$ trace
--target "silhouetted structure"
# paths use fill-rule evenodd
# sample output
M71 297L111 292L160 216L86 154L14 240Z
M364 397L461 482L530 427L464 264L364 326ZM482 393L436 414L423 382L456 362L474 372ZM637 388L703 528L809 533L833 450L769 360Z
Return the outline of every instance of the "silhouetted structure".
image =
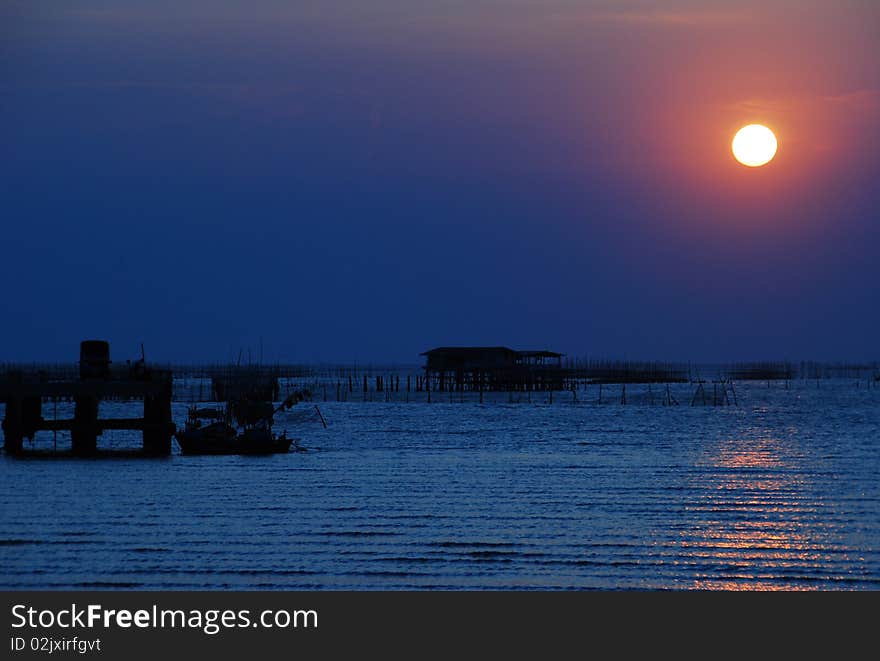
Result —
M274 370L270 370L250 366L248 367L229 367L212 375L212 390L215 401L225 401L243 399L271 402L280 400L280 386L277 374Z
M598 384L655 383L680 383L690 380L688 366L673 363L653 362L618 361L578 361L569 366L569 377L579 383Z
M735 380L791 380L797 374L790 363L770 362L758 362L756 363L743 363L737 364L728 370L729 377Z
M504 347L440 347L421 353L425 357L426 387L441 391L448 390L560 390L563 385L563 372L560 362L563 354L546 350L532 351L519 351Z
M79 455L91 455L97 451L97 438L106 430L141 430L143 434L143 452L152 455L168 455L171 451L171 441L175 428L171 414L172 376L170 371L148 369L143 359L118 370L111 370L109 343L90 339L81 343L78 379L70 374L60 378L41 372L10 371L0 377L0 401L6 402L6 413L2 424L5 451L14 454L23 452L23 438L33 439L37 431L70 431L72 453ZM100 399L143 399L144 409L143 418L98 419ZM56 401L60 399L74 401L74 418L46 420L41 413L43 400Z

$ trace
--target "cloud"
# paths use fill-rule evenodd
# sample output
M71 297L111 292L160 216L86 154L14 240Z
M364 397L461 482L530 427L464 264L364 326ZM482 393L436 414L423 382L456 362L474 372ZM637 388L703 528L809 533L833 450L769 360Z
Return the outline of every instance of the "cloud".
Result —
M599 12L590 15L590 21L619 23L662 27L726 26L745 23L751 20L751 13L743 11L695 9L678 11L662 10L618 10Z
M836 163L842 163L846 160L874 158L880 135L880 89L864 88L833 94L818 92L811 94L782 95L771 98L758 98L744 99L718 108L721 116L732 117L741 122L746 120L764 122L781 131L785 142L802 154L814 154L823 158L835 153L839 158Z
M825 101L855 111L880 111L880 89L863 89L836 95L823 97Z

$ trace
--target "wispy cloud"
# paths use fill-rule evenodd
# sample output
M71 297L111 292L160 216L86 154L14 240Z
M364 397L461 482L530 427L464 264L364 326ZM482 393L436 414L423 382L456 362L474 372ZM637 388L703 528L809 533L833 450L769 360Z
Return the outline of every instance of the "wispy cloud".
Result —
M750 13L745 11L709 9L675 10L623 10L602 11L590 14L588 19L597 22L621 23L661 27L690 26L719 26L739 24L750 21Z
M854 91L825 97L825 101L856 110L880 110L880 89L862 89Z

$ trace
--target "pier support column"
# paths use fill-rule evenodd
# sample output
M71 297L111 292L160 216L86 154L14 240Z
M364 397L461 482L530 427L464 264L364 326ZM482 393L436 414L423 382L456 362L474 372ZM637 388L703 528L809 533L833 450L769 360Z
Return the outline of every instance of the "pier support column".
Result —
M171 399L170 395L147 395L144 400L144 416L143 449L145 454L156 456L166 456L171 454L174 425L172 421Z
M34 397L24 397L21 401L21 415L23 434L26 438L33 439L42 421L42 398L38 396Z
M16 398L9 398L6 403L6 411L2 426L4 434L4 449L9 454L16 454L22 451L23 432L22 419L22 403L20 399Z
M71 442L73 455L86 456L95 454L97 448L98 424L98 407L99 401L97 397L89 396L81 396L75 398L74 424L71 430Z

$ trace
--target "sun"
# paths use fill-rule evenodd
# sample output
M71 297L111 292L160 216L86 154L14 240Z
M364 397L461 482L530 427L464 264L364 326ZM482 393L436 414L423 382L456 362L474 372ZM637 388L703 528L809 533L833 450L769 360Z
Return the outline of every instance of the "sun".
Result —
M732 140L732 151L736 159L742 164L749 167L757 167L765 165L773 159L777 151L778 143L774 134L768 127L758 124L751 124L740 129Z

